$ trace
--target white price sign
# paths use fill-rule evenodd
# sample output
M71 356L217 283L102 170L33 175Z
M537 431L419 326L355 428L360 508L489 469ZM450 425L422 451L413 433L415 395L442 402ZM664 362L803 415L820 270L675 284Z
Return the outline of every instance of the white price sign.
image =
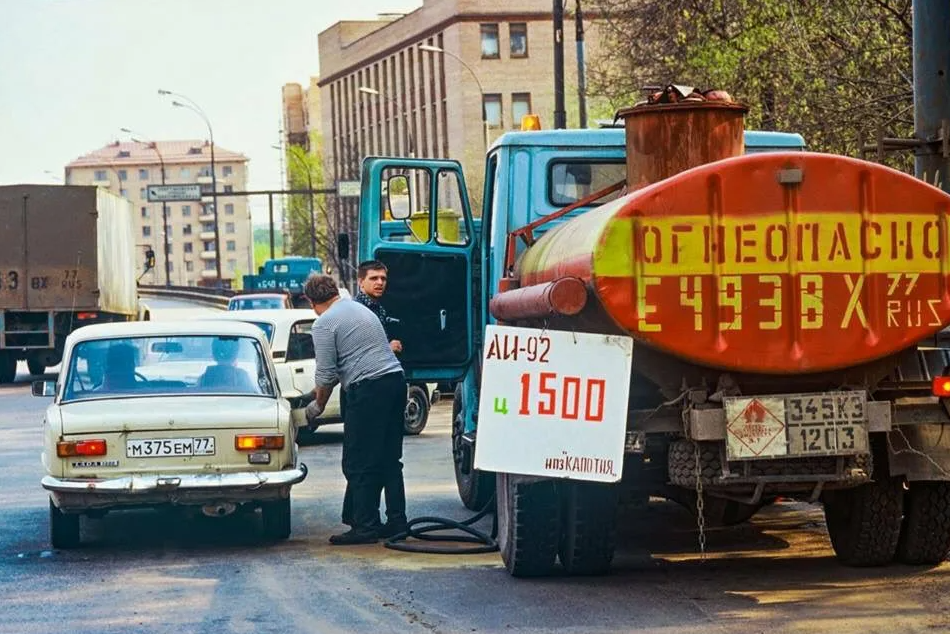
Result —
M623 462L633 341L630 337L489 325L487 329L483 356L477 437L474 465L478 470L615 483L621 476Z

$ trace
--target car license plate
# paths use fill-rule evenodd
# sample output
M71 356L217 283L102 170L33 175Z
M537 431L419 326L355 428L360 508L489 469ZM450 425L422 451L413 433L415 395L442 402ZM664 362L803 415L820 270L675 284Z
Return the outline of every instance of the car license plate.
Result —
M172 457L205 456L215 454L215 437L194 437L192 438L153 439L127 439L127 458Z
M858 454L868 452L866 393L862 391L837 392L757 397L734 397L724 399L727 421L727 456L729 460L803 456Z

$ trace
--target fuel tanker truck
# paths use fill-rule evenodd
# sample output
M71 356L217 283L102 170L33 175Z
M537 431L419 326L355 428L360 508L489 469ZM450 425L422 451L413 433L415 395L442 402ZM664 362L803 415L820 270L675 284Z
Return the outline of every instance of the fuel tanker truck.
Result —
M570 574L601 574L611 565L620 505L653 495L681 502L696 515L701 548L707 526L740 523L779 497L822 504L835 556L845 565L937 564L950 550L950 378L940 333L950 322L950 251L947 246L950 195L902 172L853 158L804 151L799 135L744 131L745 107L720 90L704 93L673 86L618 114L623 128L539 131L536 119L494 141L487 154L479 233L475 234L461 167L455 161L371 157L363 161L359 258L382 260L390 269L386 309L405 323L402 360L409 380L460 381L455 394L452 445L459 494L466 506L478 510L495 499L501 557L512 576L548 575L559 564ZM381 229L387 211L414 227L412 241L390 241Z

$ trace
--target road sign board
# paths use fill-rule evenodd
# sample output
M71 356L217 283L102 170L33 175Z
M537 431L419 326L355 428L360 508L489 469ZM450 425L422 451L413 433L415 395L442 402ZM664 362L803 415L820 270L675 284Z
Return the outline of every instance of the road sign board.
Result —
M337 194L341 197L360 197L360 181L337 181Z
M200 184L174 184L170 185L147 185L147 198L149 202L199 201L202 197Z

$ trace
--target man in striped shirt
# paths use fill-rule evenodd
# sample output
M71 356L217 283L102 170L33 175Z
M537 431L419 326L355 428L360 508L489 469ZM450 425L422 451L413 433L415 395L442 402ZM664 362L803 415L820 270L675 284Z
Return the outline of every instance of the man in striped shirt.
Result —
M308 421L321 414L337 381L346 395L346 418L344 429L342 468L354 501L352 530L330 537L332 544L359 544L376 542L380 533L379 504L383 486L387 488L387 530L394 523L405 525L405 493L401 462L404 419L407 395L403 371L391 348L381 322L372 311L355 301L340 298L336 282L329 276L313 274L305 283L304 292L318 316L312 331L316 361L315 376L315 399L307 408Z

